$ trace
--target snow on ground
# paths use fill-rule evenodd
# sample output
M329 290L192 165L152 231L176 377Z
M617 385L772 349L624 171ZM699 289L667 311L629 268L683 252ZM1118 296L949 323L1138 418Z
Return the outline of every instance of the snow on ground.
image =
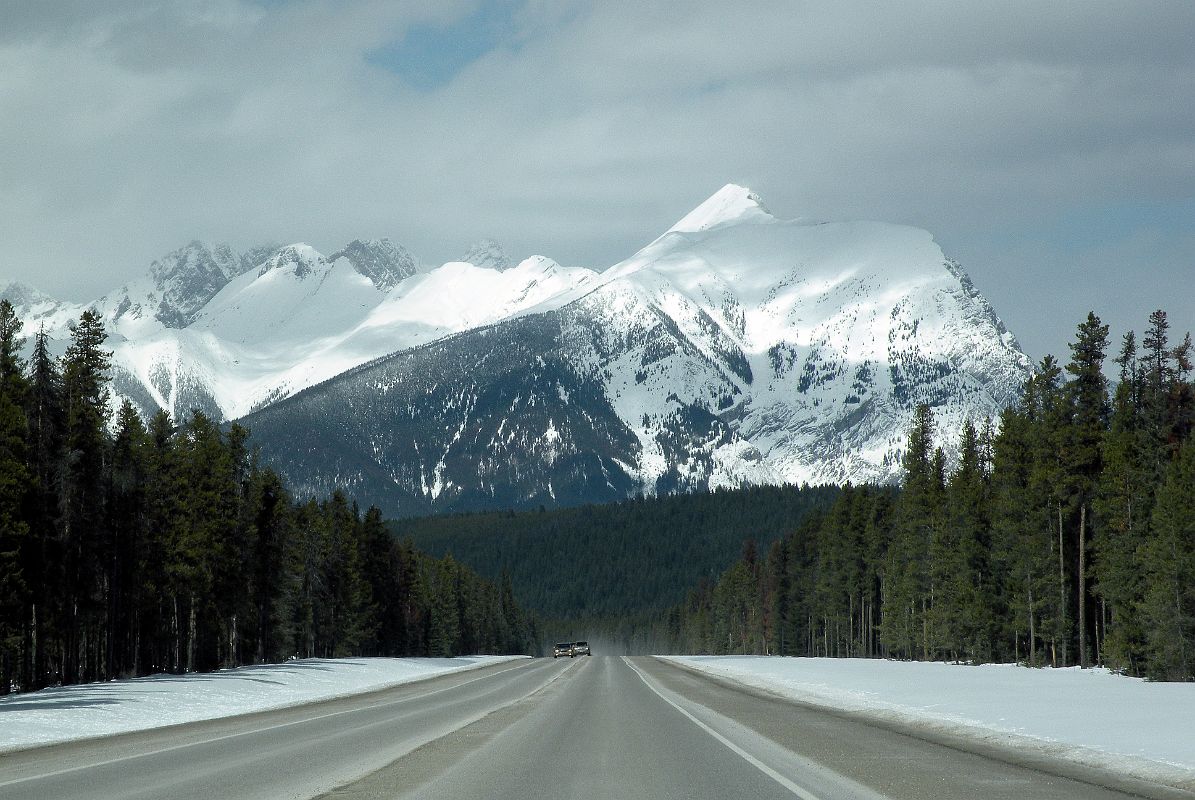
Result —
M953 664L871 660L751 656L665 657L690 667L802 702L865 715L930 731L959 735L998 745L1033 749L1054 757L1188 788L1195 787L1195 683L1158 683L1117 675L1103 669L1035 669L1003 664L972 666Z
M0 752L72 740L88 738L280 708L385 688L390 686L524 657L520 656L475 656L452 658L382 658L304 659L273 665L252 666L209 673L159 675L124 681L50 688L36 692L0 698Z

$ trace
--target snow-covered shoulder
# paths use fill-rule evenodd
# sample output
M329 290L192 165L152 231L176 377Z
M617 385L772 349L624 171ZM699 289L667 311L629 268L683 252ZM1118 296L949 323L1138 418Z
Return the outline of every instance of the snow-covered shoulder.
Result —
M970 738L984 743L1035 751L1048 756L1158 782L1189 787L1195 784L1195 742L1190 721L1195 719L1195 683L1153 683L1099 669L1036 669L1004 664L974 666L929 662L752 656L671 656L663 658L727 679L805 703L863 715L916 728Z
M153 676L132 680L51 688L0 699L0 752L258 712L373 691L449 673L491 665L524 656L475 656L451 658L365 658L296 660L284 664L252 666L199 674Z

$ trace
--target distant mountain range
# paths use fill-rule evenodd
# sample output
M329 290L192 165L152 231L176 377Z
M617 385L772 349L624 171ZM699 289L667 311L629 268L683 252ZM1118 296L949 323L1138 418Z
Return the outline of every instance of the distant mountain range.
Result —
M729 184L636 254L604 271L564 267L540 255L513 264L493 241L479 243L461 260L430 269L390 240L356 241L327 257L303 243L241 252L194 242L151 264L148 275L89 304L62 303L16 283L3 290L33 333L41 325L61 344L69 337L68 323L90 305L104 314L112 338L115 388L148 415L161 407L180 417L196 407L221 420L243 419L263 452L302 491L325 491L336 484L394 514L603 501L650 493L760 484L894 480L913 408L923 401L933 406L945 441L956 435L964 419L994 416L1014 398L1032 366L989 305L925 230L881 223L815 223L775 219L750 190Z

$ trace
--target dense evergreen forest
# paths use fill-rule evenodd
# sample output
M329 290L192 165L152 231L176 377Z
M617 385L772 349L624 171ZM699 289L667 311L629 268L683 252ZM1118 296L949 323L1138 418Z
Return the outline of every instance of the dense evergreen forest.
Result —
M562 620L553 629L578 631L575 635L584 639L585 628L626 629L629 620L658 615L683 599L687 591L701 578L713 579L736 559L746 536L768 544L794 529L813 511L828 507L840 490L836 487L761 486L743 489L631 499L620 503L524 512L476 513L403 520L390 523L397 536L409 537L420 548L434 555L450 554L487 576L509 575L519 600L548 620Z
M110 420L105 326L94 312L84 312L62 359L51 356L44 333L37 334L28 365L22 360L22 325L7 300L0 302L0 693L159 672L199 671L296 657L531 652L538 638L532 621L515 603L510 581L488 582L450 558L431 559L391 535L376 507L363 514L339 492L326 499L295 502L276 473L256 463L244 427L224 429L199 412L178 423L161 412L146 425L127 401Z
M660 624L659 636L685 652L786 654L1023 662L1034 665L1103 665L1132 674L1171 680L1195 679L1195 388L1189 380L1193 356L1190 336L1173 346L1166 313L1156 311L1138 347L1134 333L1126 334L1113 364L1119 377L1111 394L1104 372L1109 330L1093 313L1080 325L1065 368L1048 356L1025 386L1020 404L1005 411L997 426L966 424L955 459L932 447L935 423L930 408L919 408L903 460L903 488L847 487L832 507L760 552L749 542L741 559L714 581L702 583Z

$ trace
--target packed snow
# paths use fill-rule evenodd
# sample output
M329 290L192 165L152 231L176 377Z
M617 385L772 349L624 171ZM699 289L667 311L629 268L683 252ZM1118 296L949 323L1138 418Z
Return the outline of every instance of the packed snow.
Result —
M1103 669L1037 669L1000 664L974 666L933 662L901 662L870 659L839 659L751 656L665 657L708 673L808 704L856 713L925 730L964 736L992 744L1032 749L1054 757L1187 788L1195 787L1195 684L1151 682L1115 674Z
M252 666L209 673L162 675L123 681L50 688L0 699L0 752L281 708L386 688L443 674L462 671L525 657L521 656L474 656L453 658L385 658L301 659L283 664Z

